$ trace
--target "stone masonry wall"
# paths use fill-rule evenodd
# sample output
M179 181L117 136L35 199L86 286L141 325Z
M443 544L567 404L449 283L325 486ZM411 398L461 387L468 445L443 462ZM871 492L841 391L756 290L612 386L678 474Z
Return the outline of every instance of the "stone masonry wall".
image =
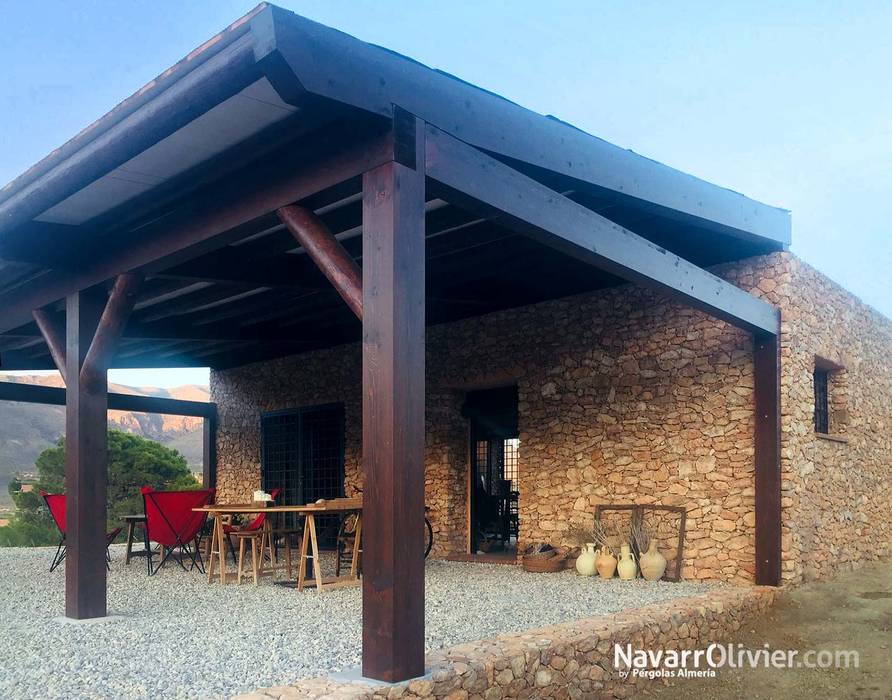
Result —
M636 286L628 285L429 328L427 337L426 498L435 532L435 555L465 551L467 538L468 435L460 410L466 390L513 383L518 386L520 431L520 545L540 541L564 543L572 526L590 524L595 505L605 502L675 504L689 508L684 567L685 578L753 582L754 564L752 341L749 334ZM784 579L794 581L880 554L890 540L889 487L892 390L888 357L892 324L786 252L717 267L713 272L782 308L782 371ZM243 499L259 484L259 418L260 412L341 400L345 405L347 438L347 491L359 483L361 446L360 351L355 344L212 374L212 392L220 410L218 485L221 499ZM847 442L825 440L814 435L812 370L815 354L846 368L834 373L831 395L834 424Z
M295 685L270 688L239 696L233 700L304 700L325 698L329 700L382 700L394 698L425 700L484 700L508 698L628 698L662 680L631 674L623 679L614 663L614 645L651 650L704 650L709 644L725 641L751 619L764 613L774 600L777 589L728 587L716 590L706 595L646 606L612 615L585 619L456 646L429 654L426 665L432 669L430 678L377 687L358 682L339 682L326 678L298 681ZM708 668L703 661L699 670ZM694 670L692 661L686 668Z

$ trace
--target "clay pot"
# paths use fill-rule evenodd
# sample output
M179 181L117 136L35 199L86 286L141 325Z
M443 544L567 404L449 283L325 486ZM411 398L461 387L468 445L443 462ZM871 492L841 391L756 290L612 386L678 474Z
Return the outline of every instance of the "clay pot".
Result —
M617 565L617 570L621 580L631 580L637 577L637 564L628 544L623 544L621 548L621 554L620 559Z
M600 551L596 561L596 565L599 576L604 579L611 579L615 574L617 566L617 559L612 555L607 547L603 547Z
M666 570L667 560L658 550L655 541L651 540L647 551L641 555L639 561L641 572L644 578L649 581L656 581L662 578Z
M577 557L575 565L578 573L583 576L591 576L595 574L596 570L596 559L597 557L595 552L594 543L587 543L583 546L581 554Z

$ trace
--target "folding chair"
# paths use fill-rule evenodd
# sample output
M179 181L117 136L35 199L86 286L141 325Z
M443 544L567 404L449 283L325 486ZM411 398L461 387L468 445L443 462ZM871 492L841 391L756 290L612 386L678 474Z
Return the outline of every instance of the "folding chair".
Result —
M50 567L51 573L64 561L67 551L66 540L66 496L62 494L50 494L41 489L40 494L45 501L49 511L61 535L61 538ZM123 528L118 527L106 533L106 566L109 570L110 554L108 548Z
M145 528L146 548L150 550L146 557L149 576L153 575L163 567L176 549L180 549L180 557L173 557L185 571L197 568L204 573L200 550L196 543L196 539L207 517L206 513L192 511L208 504L214 496L214 489L175 491L155 491L149 487L144 487L140 490L143 495L146 520ZM150 542L157 542L161 547L161 559L155 567L153 557L150 548ZM188 570L183 562L184 552L192 563Z

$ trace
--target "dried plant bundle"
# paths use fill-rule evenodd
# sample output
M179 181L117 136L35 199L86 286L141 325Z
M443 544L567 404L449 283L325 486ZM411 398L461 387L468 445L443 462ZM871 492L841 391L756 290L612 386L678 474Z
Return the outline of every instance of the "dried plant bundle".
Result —
M642 520L637 520L632 522L630 529L630 538L640 553L647 551L655 534L653 529Z
M568 530L567 538L570 542L577 547L581 547L589 543L596 542L594 538L594 533L591 528L587 528L581 525L575 525Z

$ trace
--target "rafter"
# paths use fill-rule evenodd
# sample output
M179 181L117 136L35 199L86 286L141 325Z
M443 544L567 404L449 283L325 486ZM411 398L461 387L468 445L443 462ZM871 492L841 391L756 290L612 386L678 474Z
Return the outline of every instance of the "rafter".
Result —
M660 291L746 330L779 334L779 313L774 307L624 228L438 129L429 125L427 135L427 175L452 190L467 206L500 214L499 223L623 278Z

